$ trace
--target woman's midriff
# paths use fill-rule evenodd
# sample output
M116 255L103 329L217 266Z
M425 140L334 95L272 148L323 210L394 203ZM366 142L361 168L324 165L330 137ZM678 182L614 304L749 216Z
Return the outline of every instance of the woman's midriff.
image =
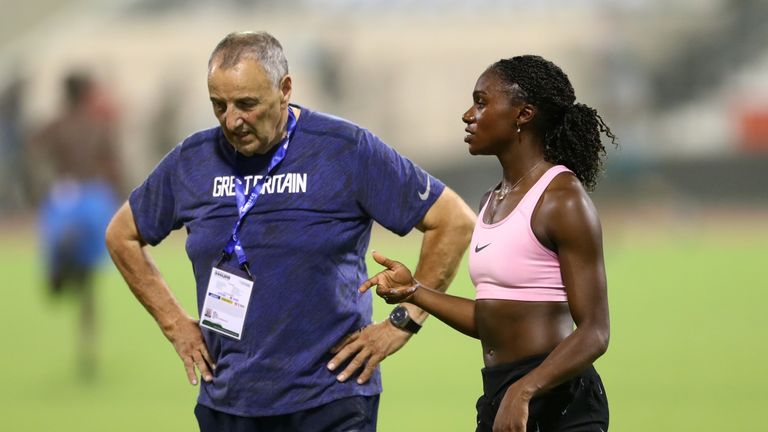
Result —
M574 325L567 302L528 302L504 300L476 300L475 318L482 347L485 367L513 362L520 359L552 351L561 341L573 332Z

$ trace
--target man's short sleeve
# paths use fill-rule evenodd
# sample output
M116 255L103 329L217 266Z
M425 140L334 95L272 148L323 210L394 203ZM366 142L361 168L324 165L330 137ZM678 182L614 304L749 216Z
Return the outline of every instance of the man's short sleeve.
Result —
M158 244L173 230L181 228L182 224L178 219L175 182L181 144L169 152L140 186L133 190L129 198L129 202L139 233L144 241L153 246Z
M358 145L358 155L356 177L358 188L357 198L359 203L370 216L384 227L400 235L405 235L420 221L445 188L444 184L415 164L385 144L377 137L366 130L362 130Z

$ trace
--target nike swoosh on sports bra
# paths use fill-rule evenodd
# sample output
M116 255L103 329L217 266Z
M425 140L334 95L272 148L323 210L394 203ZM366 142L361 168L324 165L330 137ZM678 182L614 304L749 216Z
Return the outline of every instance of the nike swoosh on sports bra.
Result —
M556 165L545 172L523 197L515 209L504 219L493 224L483 223L483 215L494 194L490 194L479 214L475 227L470 247L469 268L471 278L476 288L476 299L492 299L526 301L562 302L568 300L561 275L558 256L539 242L531 228L531 216L541 196L551 182L558 174L572 171L561 165Z

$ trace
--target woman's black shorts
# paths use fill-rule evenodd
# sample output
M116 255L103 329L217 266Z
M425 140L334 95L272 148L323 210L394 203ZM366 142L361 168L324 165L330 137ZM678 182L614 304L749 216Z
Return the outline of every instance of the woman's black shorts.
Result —
M548 432L552 431L583 432L608 432L609 412L605 390L601 379L592 365L572 379L532 399L529 406L528 432ZM509 364L483 368L482 372L484 393L477 402L477 432L491 431L501 401L508 387L543 362L547 354L520 360Z

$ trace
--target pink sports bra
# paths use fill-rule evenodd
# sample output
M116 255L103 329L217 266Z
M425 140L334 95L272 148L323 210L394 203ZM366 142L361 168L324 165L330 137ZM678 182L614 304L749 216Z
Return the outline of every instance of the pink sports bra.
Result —
M471 278L476 288L476 299L492 299L526 301L560 302L567 301L567 297L561 274L558 256L539 242L531 228L531 218L533 211L546 188L559 173L572 172L561 164L548 169L523 197L515 209L504 219L493 224L483 223L483 215L494 194L490 195L479 214L470 246L469 269Z

